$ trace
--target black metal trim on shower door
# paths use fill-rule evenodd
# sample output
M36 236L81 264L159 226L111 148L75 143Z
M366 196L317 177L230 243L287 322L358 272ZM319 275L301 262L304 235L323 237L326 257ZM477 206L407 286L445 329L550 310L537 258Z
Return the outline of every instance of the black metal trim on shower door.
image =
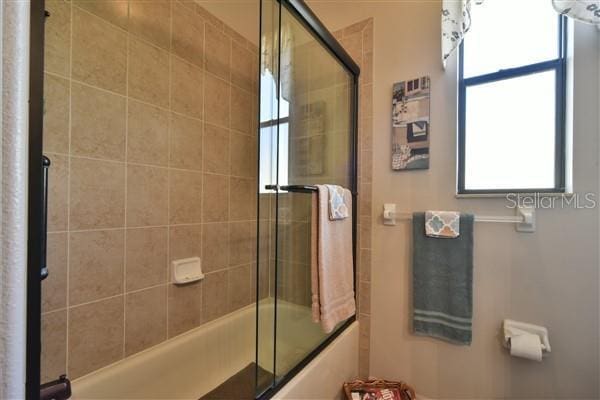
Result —
M357 263L357 238L358 210L357 206L358 190L358 107L360 68L323 24L302 0L276 0L280 5L280 13L283 6L303 24L316 39L321 42L334 58L338 60L352 76L352 86L351 93L352 97L350 121L351 157L349 168L351 177L352 209L353 223L352 227L353 245L353 281L355 294L357 287L356 281ZM348 328L356 319L356 314L346 321L289 371L280 378L275 378L274 384L256 397L260 400L270 399L288 382L295 376L311 361ZM310 194L317 188L309 185L289 185L283 186L269 185L265 188L278 192L280 190ZM281 14L278 22L281 23ZM277 274L277 267L274 272Z
M352 58L319 19L303 0L277 0L297 17L326 47L353 75L360 76L360 68Z
M42 156L43 140L43 115L44 21L46 17L44 0L30 1L30 14L29 109L28 213L27 278L26 376L25 389L26 399L31 400L38 399L40 395L41 318L41 281L40 270L43 257L44 233L43 216L44 193L43 160Z

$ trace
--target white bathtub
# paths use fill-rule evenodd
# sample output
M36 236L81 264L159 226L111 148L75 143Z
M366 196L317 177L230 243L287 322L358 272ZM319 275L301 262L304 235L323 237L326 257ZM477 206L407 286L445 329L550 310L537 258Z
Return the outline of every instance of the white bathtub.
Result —
M251 305L134 355L73 381L73 399L197 399L207 393L255 360L256 305ZM323 338L319 325L311 322L310 308L279 301L278 305L277 344L277 371L288 370L320 343ZM263 300L260 305L260 325L259 366L268 371L272 371L273 353L273 300Z

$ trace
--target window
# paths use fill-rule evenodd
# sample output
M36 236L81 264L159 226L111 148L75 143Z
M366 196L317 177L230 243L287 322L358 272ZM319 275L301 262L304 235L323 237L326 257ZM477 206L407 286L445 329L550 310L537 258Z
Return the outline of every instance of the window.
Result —
M288 140L289 112L289 102L282 98L280 99L279 118L277 116L276 84L273 76L266 71L261 77L260 133L259 154L260 161L259 170L259 185L260 193L271 193L275 191L264 188L268 185L277 185L279 177L279 185L288 185L288 180L289 144ZM279 160L279 168L277 168L277 160Z
M555 12L550 2L514 0L490 0L472 7L472 25L460 48L459 58L458 194L526 192L565 192L565 139L566 19Z

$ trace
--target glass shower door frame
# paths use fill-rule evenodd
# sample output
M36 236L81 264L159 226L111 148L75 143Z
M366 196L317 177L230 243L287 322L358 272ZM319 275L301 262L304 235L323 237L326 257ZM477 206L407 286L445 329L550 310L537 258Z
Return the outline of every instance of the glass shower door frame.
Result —
M350 110L351 118L350 124L351 146L351 159L349 168L351 172L352 214L353 219L352 238L354 289L356 295L357 248L358 188L358 99L360 68L335 38L328 30L303 0L276 0L279 5L279 25L281 20L281 8L285 7L287 11L299 21L336 60L340 62L352 77ZM324 340L297 364L281 377L276 379L276 371L274 371L274 378L269 387L261 393L257 393L257 399L269 399L298 373L348 327L356 320L356 314L346 321L335 331ZM273 333L273 367L275 368L276 351L275 346L277 339L276 327L277 323L277 284L275 284L275 307ZM259 312L258 308L259 294L259 284L257 284L257 319L256 323L257 351L257 363L258 365L259 325ZM271 185L271 189L276 191L276 199L284 188L277 185ZM281 26L279 26L277 44L281 45ZM257 276L259 276L260 261L257 253ZM263 9L261 0L261 25L263 21ZM275 282L277 282L277 273L278 268L275 268ZM277 76L281 67L277 62ZM276 80L278 85L280 80L278 75ZM264 54L261 47L259 54ZM260 195L260 187L256 196ZM259 67L259 82L261 72ZM277 96L279 100L279 91ZM279 110L279 101L277 106ZM302 192L307 193L304 189Z

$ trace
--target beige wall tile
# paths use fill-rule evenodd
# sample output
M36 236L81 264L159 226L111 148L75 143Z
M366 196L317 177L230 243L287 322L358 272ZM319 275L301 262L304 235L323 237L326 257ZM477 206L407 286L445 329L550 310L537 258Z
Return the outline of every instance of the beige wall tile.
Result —
M48 277L43 281L42 288L42 312L47 312L66 307L67 303L66 297L67 289L67 233L51 233L47 235L47 267L49 271Z
M252 264L254 280L256 280L255 276L258 271L259 278L258 282L254 283L259 285L258 288L259 299L263 299L269 296L270 287L269 286L270 280L269 273L270 275L269 267L269 263L265 257L264 262L260 259L258 263L259 267L257 271L257 264ZM254 290L253 293L257 293Z
M128 86L128 95L134 98L156 105L167 108L169 104L169 53L143 41L132 38L129 42Z
M169 184L170 188L169 194L170 198L169 213L169 220L171 224L176 224L199 223L202 221L202 173L177 170L170 170Z
M222 29L218 29L211 24L205 24L205 32L206 60L205 67L207 71L227 80L230 80L230 67L231 63L230 59L231 53L231 39L223 33Z
M126 232L126 260L125 291L131 291L157 285L168 281L168 227L129 229Z
M361 85L359 93L359 104L360 102L359 113L361 118L365 118L372 117L373 113L372 96L372 83L367 85Z
M372 194L372 185L365 183L361 183L360 191L361 195L359 206L359 212L361 216L371 216Z
M128 164L127 169L127 200L126 219L128 227L134 227L164 225L168 223L168 192L164 189L168 187L168 170L164 168L141 166Z
M310 224L305 222L298 222L294 221L290 223L284 223L279 225L279 252L278 257L296 263L310 263Z
M250 220L256 218L256 203L257 199L256 190L256 181L253 179L230 177L230 187L233 188L230 192L230 220Z
M169 234L169 249L170 253L169 258L169 265L171 261L186 258L197 257L201 257L202 245L202 226L199 224L195 225L189 225L171 226ZM169 271L169 280L171 275Z
M196 282L185 285L169 285L168 312L168 336L171 337L181 334L200 325L202 316L202 289L201 282Z
M230 194L229 179L227 176L210 174L204 174L203 183L203 209L202 218L203 222L208 222L227 221L229 217L229 198Z
M231 135L231 174L235 176L248 177L257 177L257 138L232 132Z
M236 86L232 86L231 91L231 128L249 135L255 135L255 132L252 131L254 115L253 100L253 96L257 95L247 91Z
M208 172L226 174L230 174L230 134L228 129L208 124L205 124L204 130L203 149L203 171Z
M230 87L229 83L214 76L214 75L207 73L205 76L205 118L206 122L223 127L229 127L230 119Z
M45 3L45 8L50 14L50 18L46 18L45 22L44 55L44 69L49 72L59 74L66 77L70 76L70 51L71 29L71 4L62 0L47 0Z
M167 338L167 286L160 286L154 288L127 294L125 298L125 355L129 356L161 342Z
M204 79L202 70L198 67L190 64L176 57L171 56L171 107L173 111L196 118L203 118L203 109L204 105L203 96Z
M108 231L92 231L71 233L69 243L69 305L75 305L117 295L123 293L124 243L124 230L110 230Z
M70 93L69 81L49 74L44 74L44 117L43 121L44 127L44 151L66 154L69 154L69 123Z
M369 217L361 216L359 222L360 248L371 248L371 235L372 231L371 224L371 218Z
M68 331L69 349L68 361L70 378L74 379L123 358L124 328L124 313L123 296L116 297L72 308L69 313Z
M169 0L155 0L153 1L131 1L129 5L129 31L133 34L137 35L168 51L170 47L171 19L171 5Z
M127 38L125 33L96 17L74 7L73 17L72 74L73 78L101 88L125 94L127 58ZM98 2L82 1L78 4L102 4Z
M71 154L104 159L123 161L125 157L126 115L126 101L124 97L73 82L72 87L71 144Z
M344 48L349 54L356 63L360 65L362 64L363 54L363 36L361 32L357 32L351 35L347 35L342 39L341 43Z
M234 222L230 224L230 231L229 235L230 239L230 266L236 266L250 263L255 261L256 247L256 222Z
M169 112L159 108L132 100L128 101L128 122L127 145L127 161L152 165L167 166L168 162Z
M359 312L362 313L370 314L371 310L370 293L370 283L362 281L359 285L359 294L358 304Z
M244 266L233 268L228 270L228 282L229 310L233 311L252 303L253 299L252 288L252 265L244 265Z
M206 274L203 283L202 315L204 323L220 317L226 314L229 308L228 303L228 271L224 270Z
M367 118L364 118L359 121L360 126L359 135L360 144L361 150L372 150L373 137L372 132L372 127L373 121L371 117Z
M211 223L202 225L202 266L204 272L210 272L229 267L229 227L228 223Z
M364 54L363 61L363 65L361 68L361 83L368 84L373 82L373 51L368 53Z
M69 157L52 154L47 154L52 163L49 169L48 218L48 231L63 231L67 230L68 218L68 190L69 168Z
M368 282L371 281L371 250L367 249L359 249L360 254L359 265L360 280Z
M128 21L128 0L74 0L74 4L121 28L126 29Z
M253 60L254 58L251 52L242 45L234 41L232 44L232 55L231 78L232 83L249 91L252 91L255 78L253 75L254 68L253 67Z
M71 229L112 228L124 226L125 203L125 164L77 158L71 158L70 188L70 224Z
M67 342L67 311L63 310L42 315L41 319L42 323L41 330L42 334L41 341L41 380L43 383L57 379L62 374L66 374Z
M173 24L171 48L172 52L178 56L183 58L195 64L200 67L203 67L204 53L204 20L195 13L191 11L179 2L172 2L172 12Z
M198 14L208 22L218 29L222 30L225 28L225 24L218 18L214 15L207 11L204 7L199 4L198 4L192 0L191 3L193 4L192 6Z
M189 118L176 114L172 113L170 121L170 147L169 166L176 168L202 170L203 123L200 120Z

